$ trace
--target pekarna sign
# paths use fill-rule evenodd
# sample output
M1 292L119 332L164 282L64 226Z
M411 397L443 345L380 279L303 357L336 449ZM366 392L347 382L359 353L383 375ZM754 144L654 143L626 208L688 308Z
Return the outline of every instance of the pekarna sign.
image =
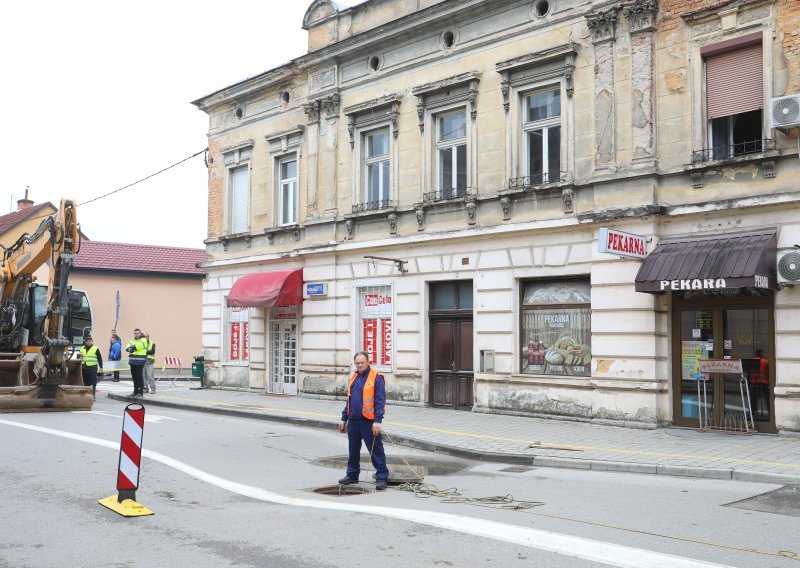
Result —
M598 247L600 253L607 253L636 258L645 258L647 254L646 249L647 238L643 236L624 232L602 227L599 231Z

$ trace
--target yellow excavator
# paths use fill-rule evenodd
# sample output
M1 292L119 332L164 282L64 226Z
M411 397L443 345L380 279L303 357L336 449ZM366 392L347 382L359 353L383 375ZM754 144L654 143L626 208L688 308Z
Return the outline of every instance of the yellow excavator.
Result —
M44 218L35 232L21 236L13 245L7 248L0 245L2 256L0 263L0 412L16 412L90 410L93 403L92 388L83 386L79 359L75 357L76 349L91 327L91 314L85 294L74 292L68 284L69 275L80 246L80 230L76 218L76 205L73 200L62 199L57 214ZM49 281L46 287L34 282L34 272L49 261Z

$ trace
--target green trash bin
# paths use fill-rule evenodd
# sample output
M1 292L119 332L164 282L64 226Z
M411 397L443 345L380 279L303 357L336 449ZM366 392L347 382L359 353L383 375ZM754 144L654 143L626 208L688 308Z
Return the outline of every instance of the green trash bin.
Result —
M204 375L204 356L195 356L194 361L191 366L191 371L192 377L200 379L202 386Z

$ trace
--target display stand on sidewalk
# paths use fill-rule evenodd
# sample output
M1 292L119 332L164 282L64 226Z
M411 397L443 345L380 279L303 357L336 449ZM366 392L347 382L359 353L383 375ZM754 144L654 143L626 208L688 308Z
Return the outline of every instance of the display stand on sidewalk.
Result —
M698 371L701 377L697 382L700 405L699 419L701 432L708 430L751 433L756 430L752 411L748 381L743 369L741 359L699 359L698 364ZM726 412L721 423L717 423L713 412L710 419L706 385L711 373L716 374L734 374L739 375L739 385L742 404L741 418L737 413L730 414Z

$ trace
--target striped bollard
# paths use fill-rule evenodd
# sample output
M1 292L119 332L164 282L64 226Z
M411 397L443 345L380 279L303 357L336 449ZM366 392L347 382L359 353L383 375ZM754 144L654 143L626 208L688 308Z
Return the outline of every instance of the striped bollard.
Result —
M123 425L121 437L117 481L118 494L98 501L103 505L124 516L135 516L150 515L154 513L135 501L135 493L138 488L141 459L145 409L143 405L136 403L127 405L124 411Z

